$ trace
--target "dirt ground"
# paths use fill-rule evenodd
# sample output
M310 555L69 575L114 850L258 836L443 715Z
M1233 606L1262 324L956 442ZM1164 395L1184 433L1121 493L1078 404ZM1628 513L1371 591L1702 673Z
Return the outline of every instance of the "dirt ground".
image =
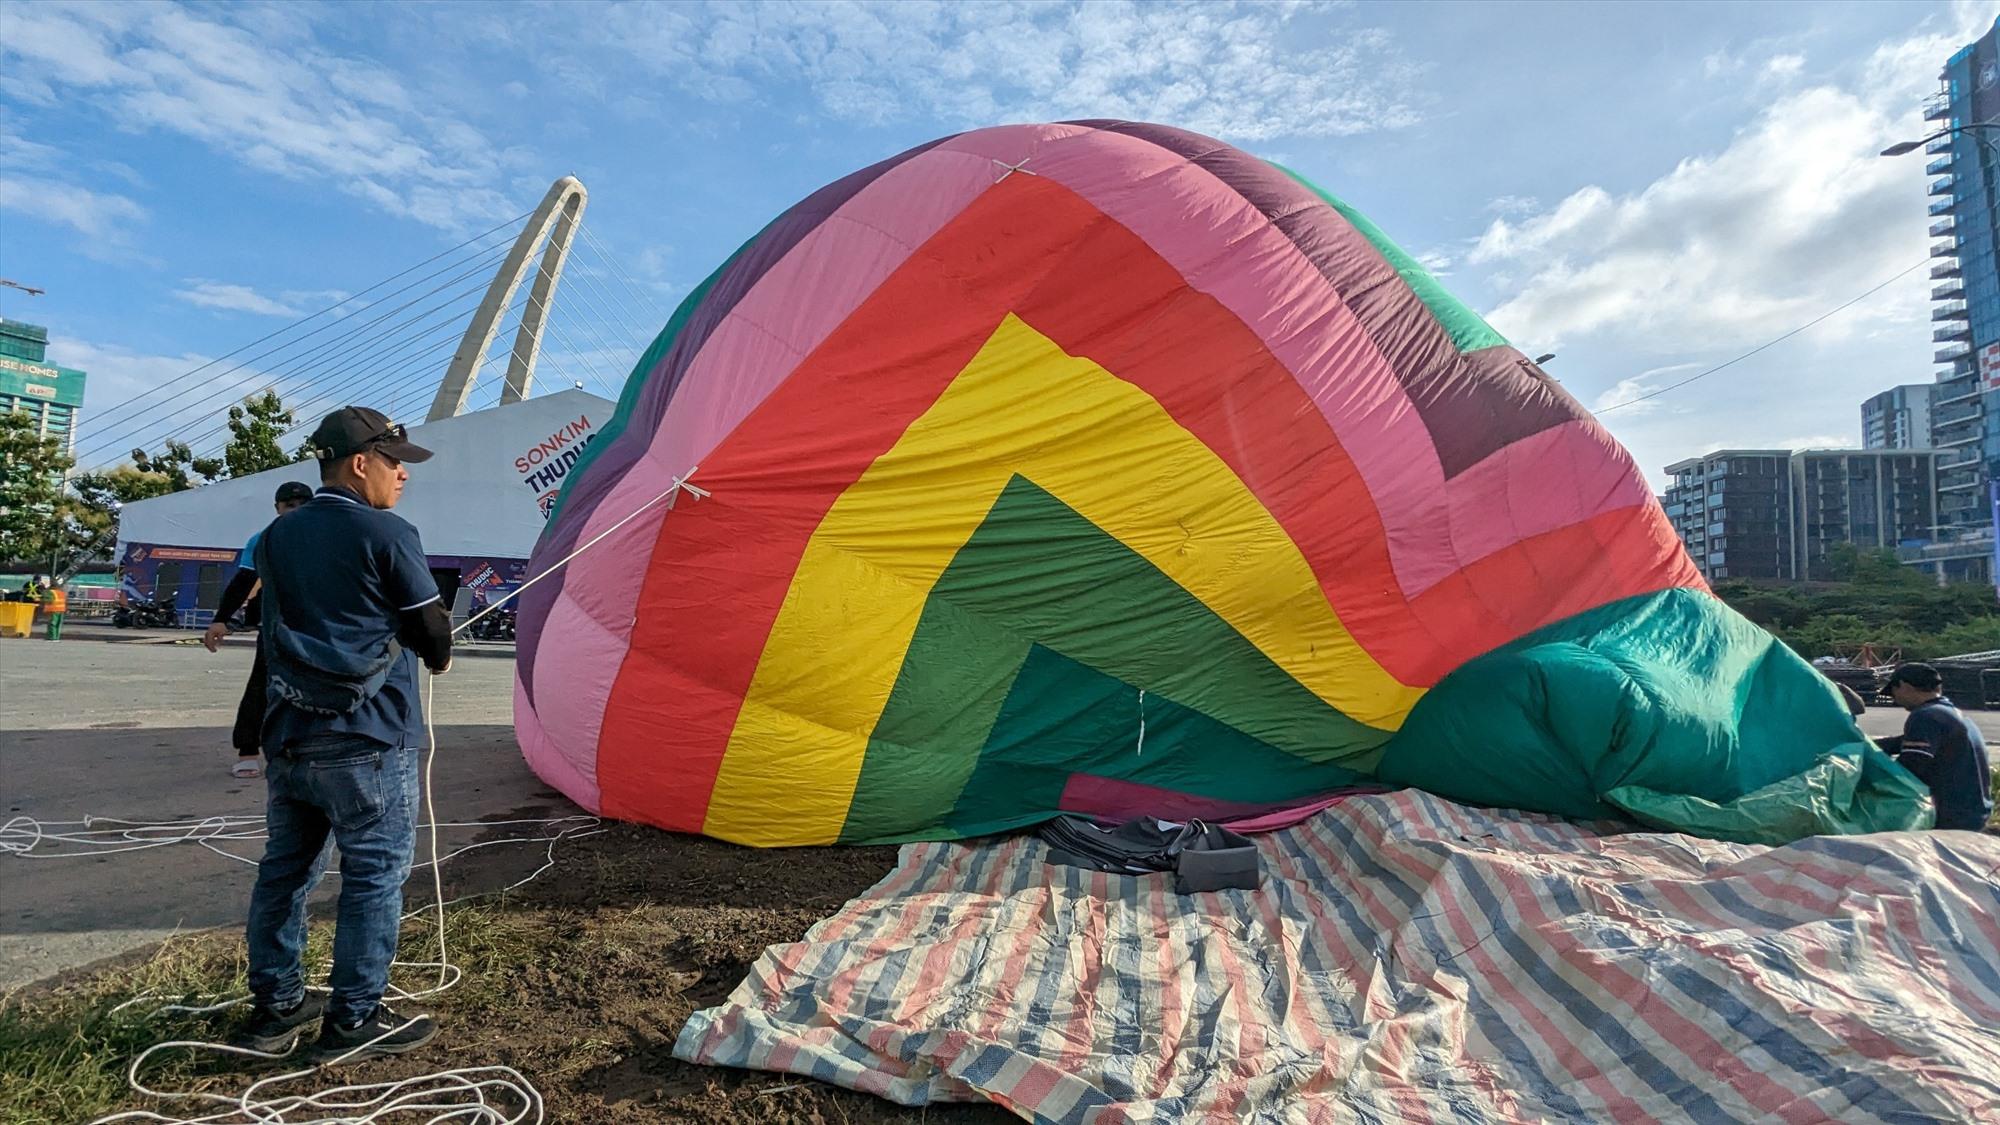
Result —
M791 1076L691 1066L672 1057L672 1043L692 1011L722 1003L767 946L792 941L885 875L895 865L895 848L751 849L629 825L614 825L606 833L564 844L555 868L509 896L503 909L539 915L547 929L574 939L514 977L505 1009L481 1011L473 1027L455 1020L449 993L438 1006L447 1029L462 1042L487 1039L505 1047L488 1061L504 1061L531 1076L546 1097L552 1121L864 1123L1013 1121L1012 1114L991 1106L951 1106L914 1110ZM489 883L525 860L491 848L470 854L498 871L471 864L452 875L459 884ZM577 1043L604 1042L588 1063L578 1058ZM425 1069L421 1060L407 1064L409 1073Z

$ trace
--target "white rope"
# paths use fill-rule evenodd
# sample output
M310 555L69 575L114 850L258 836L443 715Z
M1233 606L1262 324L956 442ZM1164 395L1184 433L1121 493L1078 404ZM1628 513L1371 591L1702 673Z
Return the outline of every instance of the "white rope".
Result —
M270 1060L288 1058L299 1044L279 1055L206 1041L178 1040L155 1044L136 1056L128 1068L128 1084L135 1094L161 1101L197 1101L225 1108L199 1117L176 1117L149 1110L129 1110L98 1118L92 1125L126 1121L145 1121L181 1125L371 1125L395 1115L426 1114L431 1123L460 1122L469 1125L515 1125L546 1120L542 1096L528 1079L510 1066L458 1067L393 1082L342 1085L314 1093L265 1096L265 1091L336 1066L426 1016L420 1014L347 1052L319 1064L260 1079L235 1096L195 1091L160 1091L146 1086L138 1076L149 1057L169 1049L203 1050ZM167 822L146 822L87 817L81 821L47 823L19 815L0 826L0 852L23 858L56 858L34 852L46 840L83 848L63 855L106 855L193 842L239 862L256 863L215 846L215 840L262 839L261 817L226 816ZM434 715L435 676L426 678L423 706L428 746L423 767L424 824L430 836L434 905L403 914L403 920L434 908L438 949L436 961L393 961L392 968L437 969L438 984L411 992L391 984L389 997L410 1001L443 993L461 980L463 971L449 961L441 864L450 857L501 841L477 843L441 856L438 828L520 823L565 824L584 821L549 838L548 862L525 878L489 894L504 893L537 877L553 867L555 843L603 831L597 817L579 816L519 821L438 823L434 810L432 775L437 749ZM456 634L583 554L663 500L671 510L680 492L706 499L710 492L687 483L699 466L675 478L664 490L451 631ZM213 1013L250 1001L248 995L222 999L211 993L197 998L212 1003L165 1006L153 1012ZM83 825L78 832L48 832L50 825ZM142 1001L136 998L112 1010L117 1012Z
M177 1117L150 1110L123 1111L95 1119L94 1125L125 1121L145 1121L187 1125L369 1125L396 1115L423 1113L430 1122L458 1121L473 1125L514 1125L545 1120L543 1097L525 1076L509 1066L483 1066L453 1068L391 1082L340 1085L313 1093L267 1096L265 1092L345 1062L428 1015L419 1013L368 1041L321 1063L256 1080L238 1095L152 1089L139 1079L144 1065L157 1052L179 1049L217 1052L256 1059L277 1060L291 1057L305 1037L304 1032L285 1053L271 1053L209 1041L175 1040L156 1044L137 1055L127 1069L128 1085L135 1094L161 1101L195 1101L226 1108L197 1117ZM479 845L441 856L432 778L437 749L434 715L435 676L426 679L424 706L427 745L422 778L425 822L430 838L434 905L402 914L403 920L434 909L438 951L436 961L392 961L392 968L437 970L437 984L412 991L390 984L389 999L416 1000L440 994L463 980L463 971L449 960L441 866L445 860ZM168 827L169 835L151 838L127 851L184 842L212 821L246 821L254 818L210 818L188 832L182 824ZM208 1014L250 1002L244 995L200 1005L166 1005L153 1013ZM562 832L551 838L548 861L529 876L493 893L503 893L539 876L553 865L556 842L602 830L594 827L590 832ZM573 816L511 823L600 822L595 817ZM142 832L157 826L121 822ZM19 855L31 854L32 842L26 850L8 849ZM210 835L225 831L226 825L217 824ZM304 1111L316 1114L308 1119L294 1116ZM32 841L50 838L38 831ZM234 831L229 838L249 838Z
M698 469L697 465L672 481L667 489L646 502L555 563L529 579L520 586L490 604L479 613L471 616L453 630L454 634L469 627L475 622L514 599L541 580L570 562L650 508L664 500L668 501L669 510L673 509L673 500L683 491L699 500L710 496L709 491L687 483Z

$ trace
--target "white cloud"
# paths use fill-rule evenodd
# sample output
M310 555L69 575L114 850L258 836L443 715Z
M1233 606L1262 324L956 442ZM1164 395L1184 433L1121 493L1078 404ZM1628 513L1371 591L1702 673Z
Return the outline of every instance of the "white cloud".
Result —
M287 302L265 296L246 286L199 279L188 279L175 294L179 299L201 307L279 317L296 318L303 315L302 310Z
M1769 78L1783 80L1798 76L1803 70L1805 59L1801 54L1785 54L1772 57L1764 63L1763 74Z
M1431 249L1415 254L1415 261L1434 277L1449 277L1451 267L1454 263L1454 259L1448 252L1438 249Z
M1843 435L1820 433L1811 433L1786 437L1777 442L1774 447L1796 450L1809 449L1836 449L1853 448L1860 445L1853 434Z
M123 250L132 226L146 219L146 208L131 198L115 192L93 190L78 183L72 173L77 163L59 148L28 139L17 130L7 115L0 111L0 208L43 222L66 227L84 236L83 251L92 254ZM129 179L135 175L121 164L98 164L93 167Z
M1541 208L1540 201L1531 196L1513 195L1503 195L1489 202L1486 209L1491 212L1502 215L1531 213Z
M268 388L277 390L289 406L305 408L297 424L311 425L332 400L325 383L248 363L241 355L214 359L200 353L158 354L51 333L49 359L87 372L85 403L79 419L77 455L84 468L104 467L124 461L135 447L154 449L169 437L189 442L198 453L212 453L226 443L226 408Z
M1192 129L1248 143L1286 136L1345 135L1406 126L1418 120L1418 72L1383 30L1325 24L1321 8L1224 2L1142 4L1106 0L1096 3L651 5L571 8L579 37L594 46L615 48L656 74L715 102L740 102L803 90L830 116L867 123L927 118L958 126L1073 117L1128 117L1179 122ZM607 97L616 91L573 56L544 54L539 63L561 77Z
M1594 413L1614 410L1628 418L1654 413L1667 404L1659 398L1645 398L1673 383L1668 377L1696 370L1701 365L1694 363L1682 363L1653 368L1619 381L1596 396L1590 408Z
M129 225L144 220L147 211L133 199L113 193L98 192L59 180L8 175L0 175L0 209L16 212L30 218L67 227L88 238L103 243L123 243Z
M133 444L171 428L156 413L123 406L141 395L167 386L208 362L208 357L189 352L178 355L148 354L119 346L99 344L65 336L53 332L48 353L51 360L87 372L85 404L79 420L78 451L85 468L112 463L126 456ZM174 389L184 388L192 381L183 379Z
M250 8L198 11L162 5L66 5L50 3L11 7L0 47L0 90L34 103L87 102L135 132L155 130L186 137L263 172L307 183L328 183L395 214L449 229L515 211L494 187L499 165L479 133L411 93L394 72L320 49L282 18ZM229 22L233 12L251 26Z
M1468 260L1526 271L1515 293L1488 317L1509 336L1553 348L1568 337L1614 335L1627 346L1657 354L1740 347L1768 340L1926 258L1928 240L1921 210L1923 176L1921 159L1880 159L1878 149L1921 126L1916 108L1939 63L1960 41L1954 33L1915 36L1880 48L1844 83L1809 86L1776 99L1719 152L1688 158L1652 184L1625 194L1585 185L1553 207L1517 219L1497 218L1482 235ZM1924 300L1928 279L1918 274L1814 330L1823 337L1865 330L1876 320L1911 318Z

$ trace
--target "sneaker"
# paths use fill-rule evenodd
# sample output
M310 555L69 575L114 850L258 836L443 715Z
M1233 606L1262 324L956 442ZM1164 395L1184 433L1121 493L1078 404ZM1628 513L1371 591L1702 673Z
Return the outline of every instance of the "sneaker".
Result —
M292 1009L280 1011L260 1005L254 1007L248 1022L230 1041L230 1045L269 1054L281 1054L290 1050L299 1037L304 1025L321 1018L326 1003L323 996L309 992Z
M428 1044L437 1035L437 1025L427 1014L410 1017L399 1016L385 1005L378 1004L371 1015L355 1025L339 1025L329 1018L324 1021L315 1049L321 1061L353 1061L378 1056L404 1054Z

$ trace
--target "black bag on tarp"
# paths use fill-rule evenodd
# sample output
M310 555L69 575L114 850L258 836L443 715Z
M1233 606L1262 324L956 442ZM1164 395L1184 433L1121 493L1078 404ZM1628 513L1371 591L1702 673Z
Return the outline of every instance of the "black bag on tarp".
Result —
M1108 828L1084 817L1066 814L1040 825L1036 833L1049 847L1050 863L1131 875L1174 872L1176 893L1187 894L1226 889L1256 890L1260 877L1257 848L1249 839L1221 827L1196 820L1177 825L1163 825L1153 818L1139 818Z

